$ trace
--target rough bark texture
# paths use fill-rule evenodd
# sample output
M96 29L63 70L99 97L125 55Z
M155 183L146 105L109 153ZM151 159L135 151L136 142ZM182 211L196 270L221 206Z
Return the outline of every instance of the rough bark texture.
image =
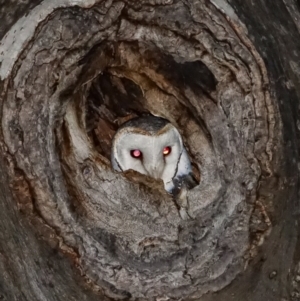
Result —
M293 0L275 1L216 0L106 1L55 0L25 1L12 13L16 1L0 1L1 26L0 31L1 178L0 227L0 299L7 300L215 300L300 300L299 187L298 175L300 167L298 156L300 123L299 116L300 73L299 58L300 9L298 2ZM162 183L133 172L118 174L112 171L109 163L111 140L118 127L125 119L151 113L168 119L180 130L196 171L200 176L200 184L188 192L182 205L165 192ZM188 218L182 218L181 207L187 212Z

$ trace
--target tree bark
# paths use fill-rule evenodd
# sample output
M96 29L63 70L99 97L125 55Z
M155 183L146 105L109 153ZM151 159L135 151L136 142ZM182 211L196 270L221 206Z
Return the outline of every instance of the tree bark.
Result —
M0 156L0 300L194 300L208 301L235 300L300 300L299 186L300 84L300 6L297 0L260 1L230 0L166 0L120 1L76 0L0 1L0 105L1 109ZM120 124L131 117L152 114L169 119L181 132L200 184L184 193L184 204L165 192L163 183L131 171L122 174L112 171L109 160L112 137ZM188 218L183 218L179 211L184 207Z

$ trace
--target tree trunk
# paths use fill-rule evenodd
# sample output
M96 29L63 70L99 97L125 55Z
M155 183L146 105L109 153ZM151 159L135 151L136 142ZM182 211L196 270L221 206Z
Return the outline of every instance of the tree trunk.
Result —
M300 6L297 0L227 0L142 0L138 1L52 0L23 1L17 4L12 0L0 0L0 102L1 106L0 157L0 240L0 300L162 300L199 300L204 301L239 300L300 300L299 183L300 163L298 157L300 126L299 114L300 78ZM119 125L129 118L149 113L166 118L179 129L200 180L199 185L185 193L187 218L182 218L177 200L163 190L163 183L131 171L123 174L112 171L110 164L110 150L112 138Z

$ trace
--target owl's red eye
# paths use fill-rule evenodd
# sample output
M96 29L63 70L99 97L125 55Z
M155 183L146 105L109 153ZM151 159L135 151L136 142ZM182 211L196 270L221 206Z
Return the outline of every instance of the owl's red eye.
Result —
M136 149L137 150L131 150L131 152L130 152L132 157L135 158L140 158L142 156L142 152L140 150Z
M166 156L170 154L171 152L171 147L168 146L164 148L163 151L163 155Z

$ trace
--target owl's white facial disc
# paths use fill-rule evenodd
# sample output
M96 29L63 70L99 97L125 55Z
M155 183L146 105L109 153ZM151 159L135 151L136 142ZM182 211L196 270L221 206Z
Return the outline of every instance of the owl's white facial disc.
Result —
M113 142L111 159L113 168L118 171L134 170L157 179L162 179L165 185L165 189L169 191L173 188L173 180L176 175L188 174L191 170L190 163L182 142L181 136L175 127L168 122L156 131L151 130L147 131L147 125L145 125L145 121L141 118L142 123L139 129L138 124L134 126L130 125L126 128L126 124L115 135ZM150 120L156 121L156 117L152 117ZM136 124L140 120L137 119ZM182 168L179 172L178 168Z
M114 150L116 154L117 163L118 163L122 171L132 169L155 178L162 178L164 181L171 180L176 171L176 167L182 150L182 143L176 129L173 129L158 136L148 136L132 132L124 133L117 142ZM136 158L131 155L134 150L140 151L141 153L140 157ZM170 154L164 155L164 148L170 148Z

